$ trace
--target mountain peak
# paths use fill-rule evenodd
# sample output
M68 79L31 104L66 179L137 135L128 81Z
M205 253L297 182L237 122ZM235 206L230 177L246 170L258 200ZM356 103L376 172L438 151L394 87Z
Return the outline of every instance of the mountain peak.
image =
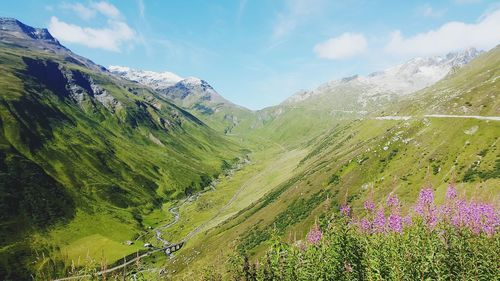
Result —
M108 69L114 74L121 77L150 87L162 93L171 99L179 101L182 106L190 106L195 102L201 101L217 103L230 103L220 96L212 86L206 81L196 77L188 77L184 78L172 72L159 72L144 70L138 70L123 66L109 66Z
M60 45L59 41L54 38L46 28L35 28L27 25L23 23L16 19L12 18L0 17L0 39L4 40L8 38L19 39L38 40L53 44Z
M466 64L476 57L482 53L484 52L480 51L475 48L472 47L459 52L450 53L446 55L446 59L447 59L455 66L461 66Z
M139 70L133 69L129 67L123 66L118 66L112 65L107 68L114 74L127 79L133 81L149 86L156 90L160 90L174 85L184 79L177 74L170 72L166 71L162 72L158 72L143 70Z
M212 88L212 86L206 81L202 79L195 77L188 77L178 82L185 85L200 86L210 88Z

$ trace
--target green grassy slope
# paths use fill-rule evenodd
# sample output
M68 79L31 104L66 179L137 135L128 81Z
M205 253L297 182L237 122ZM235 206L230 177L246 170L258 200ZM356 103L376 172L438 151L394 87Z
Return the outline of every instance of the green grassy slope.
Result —
M414 202L420 187L432 185L437 193L437 200L442 200L448 183L455 182L459 191L480 200L498 201L500 193L500 154L498 146L500 135L500 122L467 118L444 118L422 117L426 114L459 114L455 109L457 100L465 101L472 99L471 103L477 105L477 110L468 112L480 115L498 116L499 107L495 97L500 81L497 77L500 63L500 48L495 48L437 84L421 91L409 99L392 104L377 113L388 114L393 109L404 108L397 114L414 116L408 120L377 120L375 115L358 119L346 119L333 125L320 136L308 142L300 142L296 145L307 151L306 155L296 162L288 177L279 183L274 182L264 187L271 191L218 226L195 238L175 260L166 264L176 278L191 279L207 266L214 266L222 269L229 253L236 251L246 252L249 256L259 256L267 246L266 242L275 234L287 240L302 239L315 219L328 209L336 208L343 203L349 203L355 212L362 207L362 201L371 198L383 203L390 192L395 192L402 201ZM437 107L423 106L432 97Z
M247 122L254 118L254 113L248 109L231 104L222 103L216 104L206 104L199 102L187 107L183 107L210 127L220 132L224 132L226 134L231 134L234 128L238 126L242 122Z
M0 189L0 210L2 214L0 254L0 275L12 278L26 278L26 264L45 265L48 260L37 259L33 251L60 259L59 252L74 258L79 256L71 252L87 253L102 248L97 240L109 241L102 255L110 262L137 249L121 245L144 228L142 218L166 201L188 195L204 188L203 182L220 174L223 160L231 161L240 154L238 146L207 126L195 117L146 88L133 88L125 81L119 80L105 72L89 68L74 61L68 56L0 43L0 66L2 74L0 81ZM99 237L96 241L88 237Z
M499 115L497 94L499 83L500 48L494 49L440 82L408 98L394 102L370 114L350 113L349 88L295 105L281 105L256 112L220 105L174 104L149 88L117 78L90 62L83 63L66 51L35 50L29 45L0 43L0 210L2 217L0 247L0 275L12 279L26 279L30 271L42 278L66 275L72 261L77 265L111 263L142 248L142 242L151 242L155 235L152 231L128 247L123 241L134 240L150 226L157 227L173 219L168 209L186 196L206 188L210 179L218 178L220 182L216 188L179 207L180 221L162 232L165 238L175 243L199 227L199 231L171 261L160 253L145 261L148 268L166 267L174 278L191 279L207 265L221 266L232 251L244 252L253 257L261 255L273 234L288 240L301 239L318 216L342 203L349 203L355 212L368 197L382 203L389 192L395 192L403 201L413 201L421 186L432 185L437 191L439 201L449 181L457 182L460 191L481 199L497 200L500 193L500 155L497 142L500 135L500 122L467 118L426 118L425 114ZM251 162L231 176L218 177L221 169L240 155L249 153ZM375 118L384 115L413 116L407 120L379 120ZM179 107L187 107L192 114Z

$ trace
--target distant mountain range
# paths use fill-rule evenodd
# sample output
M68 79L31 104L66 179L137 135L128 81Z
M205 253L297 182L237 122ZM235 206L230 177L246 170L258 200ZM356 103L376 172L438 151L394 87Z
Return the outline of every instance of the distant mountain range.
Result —
M144 70L135 70L128 67L118 66L110 66L109 70L116 75L152 88L163 94L167 98L182 107L192 112L198 117L219 130L223 129L226 133L241 130L264 128L272 128L277 132L281 130L289 131L285 128L291 121L286 122L289 112L299 108L309 112L308 116L323 115L309 121L315 123L325 115L341 113L359 114L364 115L389 104L390 102L412 94L433 84L465 65L483 52L472 48L463 51L440 56L412 59L403 64L394 66L382 71L375 72L367 76L354 76L328 82L313 90L299 92L285 100L279 105L266 108L256 111L252 111L236 105L225 99L206 81L196 78L183 78L171 72L156 72ZM317 128L321 131L321 127L303 120L304 126ZM280 120L274 121L280 115ZM330 123L321 122L325 125Z
M183 78L172 72L156 72L144 70L137 70L121 66L109 66L109 70L114 74L118 76L149 87L163 94L168 98L176 102L183 107L191 107L198 103L204 103L212 105L223 104L233 104L220 96L216 91L209 83L204 80L194 77Z
M362 107L366 107L369 100L387 98L394 96L402 96L410 94L429 86L440 80L450 73L465 65L482 53L474 48L470 48L461 52L450 53L443 56L425 57L412 59L403 64L394 66L382 71L374 72L367 76L361 76L357 75L328 82L313 90L299 92L285 100L282 104L287 105L297 104L311 98L324 95L348 88L360 93L358 102ZM231 104L216 92L206 81L192 77L185 79L172 72L158 72L143 70L137 70L122 66L110 66L109 70L120 77L143 84L164 93L167 97L181 103L182 106L190 107L197 102L210 100L212 104L222 103Z

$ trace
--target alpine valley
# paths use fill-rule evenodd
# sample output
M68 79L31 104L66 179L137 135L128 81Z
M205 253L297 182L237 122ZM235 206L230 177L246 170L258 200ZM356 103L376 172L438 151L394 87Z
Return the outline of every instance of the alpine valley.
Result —
M204 79L122 66L104 67L74 53L64 46L45 29L31 27L13 18L0 18L0 280L222 280L336 280L329 277L291 277L287 275L258 275L259 261L282 243L293 245L310 237L311 227L326 230L325 218L347 204L353 214L363 214L366 201L384 205L388 194L398 195L402 212L411 211L410 205L419 198L421 188L432 188L436 202L444 202L448 186L452 183L462 196L483 202L500 202L500 46L487 50L467 49L441 56L420 57L366 76L354 76L326 82L315 89L295 93L278 105L253 111L227 100ZM486 248L499 249L499 235L497 231L486 243ZM343 280L382 280L386 278L350 276ZM279 268L280 262L268 258L269 268ZM351 263L342 261L341 266L348 274ZM500 276L498 267L487 276ZM498 250L491 259L500 260ZM227 271L227 264L238 264ZM276 274L271 270L261 274Z

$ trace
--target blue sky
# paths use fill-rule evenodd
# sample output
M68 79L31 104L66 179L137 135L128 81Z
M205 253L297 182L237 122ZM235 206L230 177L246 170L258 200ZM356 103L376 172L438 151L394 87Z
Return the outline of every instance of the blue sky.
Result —
M469 47L488 49L500 43L500 2L480 0L412 1L380 1L358 0L331 1L325 0L244 0L225 1L177 0L166 1L144 0L103 1L97 0L62 1L3 0L0 16L15 17L27 24L38 27L47 27L64 44L75 52L105 66L114 65L157 71L170 71L184 77L195 76L207 80L221 94L233 102L254 109L277 104L298 90L311 89L326 81L356 74L367 74L413 57L441 54Z

